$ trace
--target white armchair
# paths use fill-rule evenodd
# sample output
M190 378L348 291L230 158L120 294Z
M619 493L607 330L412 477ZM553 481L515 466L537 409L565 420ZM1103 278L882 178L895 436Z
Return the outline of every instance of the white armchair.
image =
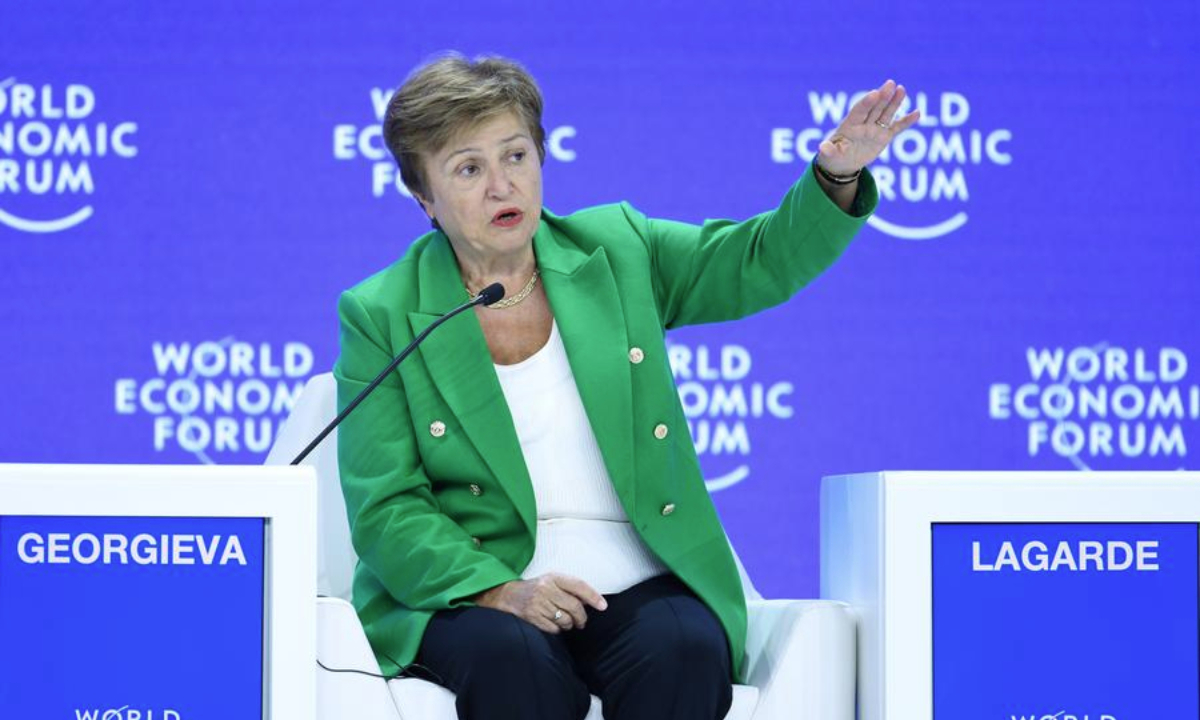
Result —
M414 678L384 679L376 676L380 670L349 599L356 558L351 541L337 465L336 430L304 461L316 467L318 478L318 659L324 668L318 670L318 720L456 720L453 693L430 682ZM749 611L746 684L734 686L733 704L725 720L853 720L855 715L855 622L848 608L839 602L812 600L763 600L739 563ZM311 378L272 447L266 464L287 464L336 415L336 387L331 373ZM587 720L601 720L600 702L594 696Z

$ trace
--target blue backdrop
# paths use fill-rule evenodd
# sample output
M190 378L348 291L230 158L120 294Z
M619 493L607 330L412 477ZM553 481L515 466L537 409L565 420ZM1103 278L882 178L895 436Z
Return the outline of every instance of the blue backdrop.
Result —
M736 324L687 329L671 336L680 386L719 510L752 575L768 596L803 596L817 593L817 496L823 474L880 469L1171 469L1185 467L1200 440L1200 288L1196 183L1200 6L1194 1L1073 3L754 3L455 3L406 5L374 1L343 8L324 3L5 3L0 60L0 352L5 413L0 418L0 462L258 463L305 377L331 368L337 352L337 293L397 258L428 223L401 190L377 132L381 104L410 68L440 49L503 54L523 61L543 85L551 144L545 168L545 203L557 212L624 198L650 215L685 220L746 216L774 206L855 94L892 77L904 83L927 114L873 167L884 194L877 216L838 264L788 305Z

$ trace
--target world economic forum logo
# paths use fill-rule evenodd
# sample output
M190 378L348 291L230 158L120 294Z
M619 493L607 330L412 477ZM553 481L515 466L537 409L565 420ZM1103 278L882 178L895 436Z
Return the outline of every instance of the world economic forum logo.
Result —
M1119 720L1115 715L1108 713L1094 713L1090 712L1074 713L1064 710L1060 710L1052 713L1014 713L1010 714L1010 720Z
M18 81L16 77L0 78L0 223L15 230L30 233L57 233L77 226L95 214L89 199L95 191L95 164L113 159L130 159L138 155L135 138L137 123L97 116L97 95L90 86L76 83L61 85L47 84L35 85Z
M403 182L395 162L382 137L382 124L388 104L395 90L390 88L374 87L369 90L369 106L373 114L373 121L342 123L334 125L332 136L333 158L338 161L355 163L360 165L364 162L370 166L370 190L372 197L380 198L398 193L409 198L411 194ZM570 146L578 131L571 125L562 125L547 129L547 157L560 162L569 163L576 159L578 153Z
M683 344L671 341L667 346L668 356L695 449L706 470L706 486L713 492L729 488L747 479L751 472L751 428L761 428L763 422L790 419L795 412L790 404L795 387L788 381L766 381L753 374L752 355L746 347L734 344L716 346Z
M153 419L148 433L155 453L180 450L194 455L201 463L212 464L223 458L245 463L244 452L260 456L269 450L280 427L292 410L313 367L313 352L305 342L251 343L228 337L217 341L185 342L154 342L150 348L153 372L148 376L117 378L114 387L114 409L118 416L147 416Z
M1013 134L1009 129L983 127L972 119L971 106L966 94L946 91L936 95L918 92L906 97L899 114L919 108L922 117L916 125L897 135L870 169L877 185L882 203L880 210L868 219L868 224L882 233L904 240L928 240L946 236L968 223L967 205L970 199L969 176L985 166L1008 166L1013 160L1008 148ZM845 117L849 109L867 93L809 91L806 97L812 124L806 128L777 127L771 130L770 153L773 162L783 164L811 161L823 141Z
M1081 347L1029 347L1024 350L1027 380L991 383L987 396L989 417L999 422L1023 422L1025 451L1031 459L1046 455L1061 457L1080 470L1110 468L1123 460L1143 470L1157 464L1162 469L1183 469L1190 434L1200 419L1200 385L1188 380L1189 356L1177 347L1148 348L1115 346L1105 342Z
M126 705L107 709L94 708L86 709L75 708L74 720L183 720L183 717L179 711L171 709L140 709Z

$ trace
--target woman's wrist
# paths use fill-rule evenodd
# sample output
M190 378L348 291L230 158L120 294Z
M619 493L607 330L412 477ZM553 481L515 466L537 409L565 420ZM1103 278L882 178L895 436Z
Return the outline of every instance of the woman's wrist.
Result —
M813 173L818 185L822 188L828 198L844 212L849 213L858 194L859 180L862 170L857 171L848 182L838 182L827 177L827 172L818 163L814 156L813 163Z
M813 160L814 170L818 177L826 181L830 184L838 186L850 185L858 180L862 172L862 167L851 173L835 173L825 168L820 162L820 156L816 155Z
M484 607L498 608L499 604L499 599L504 590L512 581L508 581L477 594L472 598L472 602L479 606Z

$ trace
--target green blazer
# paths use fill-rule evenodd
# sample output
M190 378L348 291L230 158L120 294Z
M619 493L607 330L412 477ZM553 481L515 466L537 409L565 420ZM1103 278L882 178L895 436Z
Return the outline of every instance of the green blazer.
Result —
M729 545L705 486L665 351L665 331L678 326L735 319L783 302L837 259L878 201L874 183L865 172L852 214L837 209L817 184L809 168L777 208L740 223L714 220L699 226L646 218L627 204L599 206L561 217L545 211L532 244L586 412L617 494L629 518L648 547L714 611L728 635L733 668L741 676L746 632L746 603ZM413 660L433 612L468 605L475 594L519 577L533 555L536 524L535 498L517 436L478 321L466 312L433 333L339 428L339 462L353 542L359 557L352 598L384 673L392 673ZM436 230L416 240L402 259L344 293L340 299L341 353L335 368L340 406L345 406L403 347L440 315L467 299L448 238ZM630 360L633 347L644 351L642 362ZM669 431L661 440L654 430L662 423Z

